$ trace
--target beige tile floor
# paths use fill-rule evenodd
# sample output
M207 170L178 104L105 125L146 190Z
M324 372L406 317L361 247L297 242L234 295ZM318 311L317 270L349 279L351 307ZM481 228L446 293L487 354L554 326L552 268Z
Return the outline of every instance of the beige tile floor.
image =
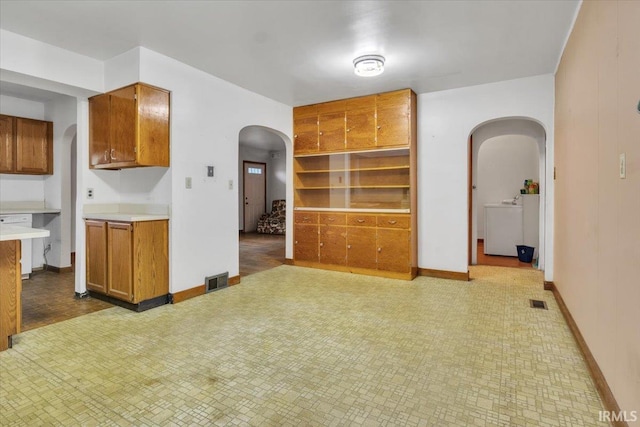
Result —
M475 266L470 283L420 277L410 282L283 266L242 278L241 285L138 314L116 307L19 334L14 338L14 348L0 354L0 425L177 425L336 426L340 425L475 426L583 426L598 425L598 411L603 409L583 360L550 292L543 291L539 271ZM550 310L529 309L529 298L545 299Z

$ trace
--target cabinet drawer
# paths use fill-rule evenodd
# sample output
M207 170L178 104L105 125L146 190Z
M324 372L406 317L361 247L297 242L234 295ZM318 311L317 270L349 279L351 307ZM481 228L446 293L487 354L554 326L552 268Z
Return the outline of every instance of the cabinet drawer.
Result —
M351 226L376 227L376 215L370 214L347 214L347 224Z
M323 213L319 214L319 223L325 225L346 225L346 214Z
M410 215L377 215L377 226L381 228L393 228L410 229Z
M295 212L294 215L294 223L299 224L317 224L318 222L318 213L314 212Z

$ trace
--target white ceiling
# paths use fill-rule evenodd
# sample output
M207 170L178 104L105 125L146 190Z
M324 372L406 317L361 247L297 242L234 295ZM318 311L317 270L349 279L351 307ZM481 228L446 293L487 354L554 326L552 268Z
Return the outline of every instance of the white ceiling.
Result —
M421 93L555 72L563 46L580 3L576 0L491 1L487 0L429 1L26 1L1 0L0 5L0 28L102 60L108 59L137 46L142 46L171 57L245 88L291 106L295 106L409 87ZM385 73L378 77L364 78L353 75L352 59L369 52L381 54L388 58Z

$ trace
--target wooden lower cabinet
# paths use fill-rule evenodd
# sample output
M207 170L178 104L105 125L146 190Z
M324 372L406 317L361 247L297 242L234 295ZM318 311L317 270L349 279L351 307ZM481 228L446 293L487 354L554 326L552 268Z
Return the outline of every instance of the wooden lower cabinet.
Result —
M417 269L412 265L413 255L411 223L409 215L367 214L340 213L334 214L305 212L304 216L296 213L294 231L294 261L299 265L376 275L396 278L413 279ZM298 223L304 221L316 221L318 217L318 224Z
M319 253L318 249L319 247L318 224L295 224L294 229L294 259L300 261L318 262L319 258Z
M0 241L0 352L11 347L12 340L12 336L21 331L21 300L20 296L22 288L21 281L21 240L12 240L8 241Z
M410 230L402 229L389 229L377 228L377 260L378 264L377 267L379 270L403 273L411 273L411 259L410 255L411 241L411 234Z
M377 262L376 227L349 227L347 238L347 263L349 267L371 269L377 269Z
M144 309L163 304L163 298L169 294L168 277L168 221L115 222L96 220L86 220L87 273L87 290L135 305L129 308L139 309L144 306Z

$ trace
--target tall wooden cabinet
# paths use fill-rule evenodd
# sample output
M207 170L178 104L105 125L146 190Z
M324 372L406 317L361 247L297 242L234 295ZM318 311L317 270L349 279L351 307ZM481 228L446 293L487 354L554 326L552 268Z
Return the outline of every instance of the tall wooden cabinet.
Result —
M168 220L130 222L91 220L86 220L87 260L87 289L95 293L129 303L131 308L142 310L166 303L169 291L168 278Z
M89 155L90 167L96 169L118 169L145 166L161 166L168 167L170 163L170 93L166 90L141 83L132 85L89 98Z
M408 89L398 91L294 108L294 263L300 265L407 279L412 279L417 273L417 238L416 95Z
M4 115L0 115L0 173L39 175L46 175L53 174L53 122Z

